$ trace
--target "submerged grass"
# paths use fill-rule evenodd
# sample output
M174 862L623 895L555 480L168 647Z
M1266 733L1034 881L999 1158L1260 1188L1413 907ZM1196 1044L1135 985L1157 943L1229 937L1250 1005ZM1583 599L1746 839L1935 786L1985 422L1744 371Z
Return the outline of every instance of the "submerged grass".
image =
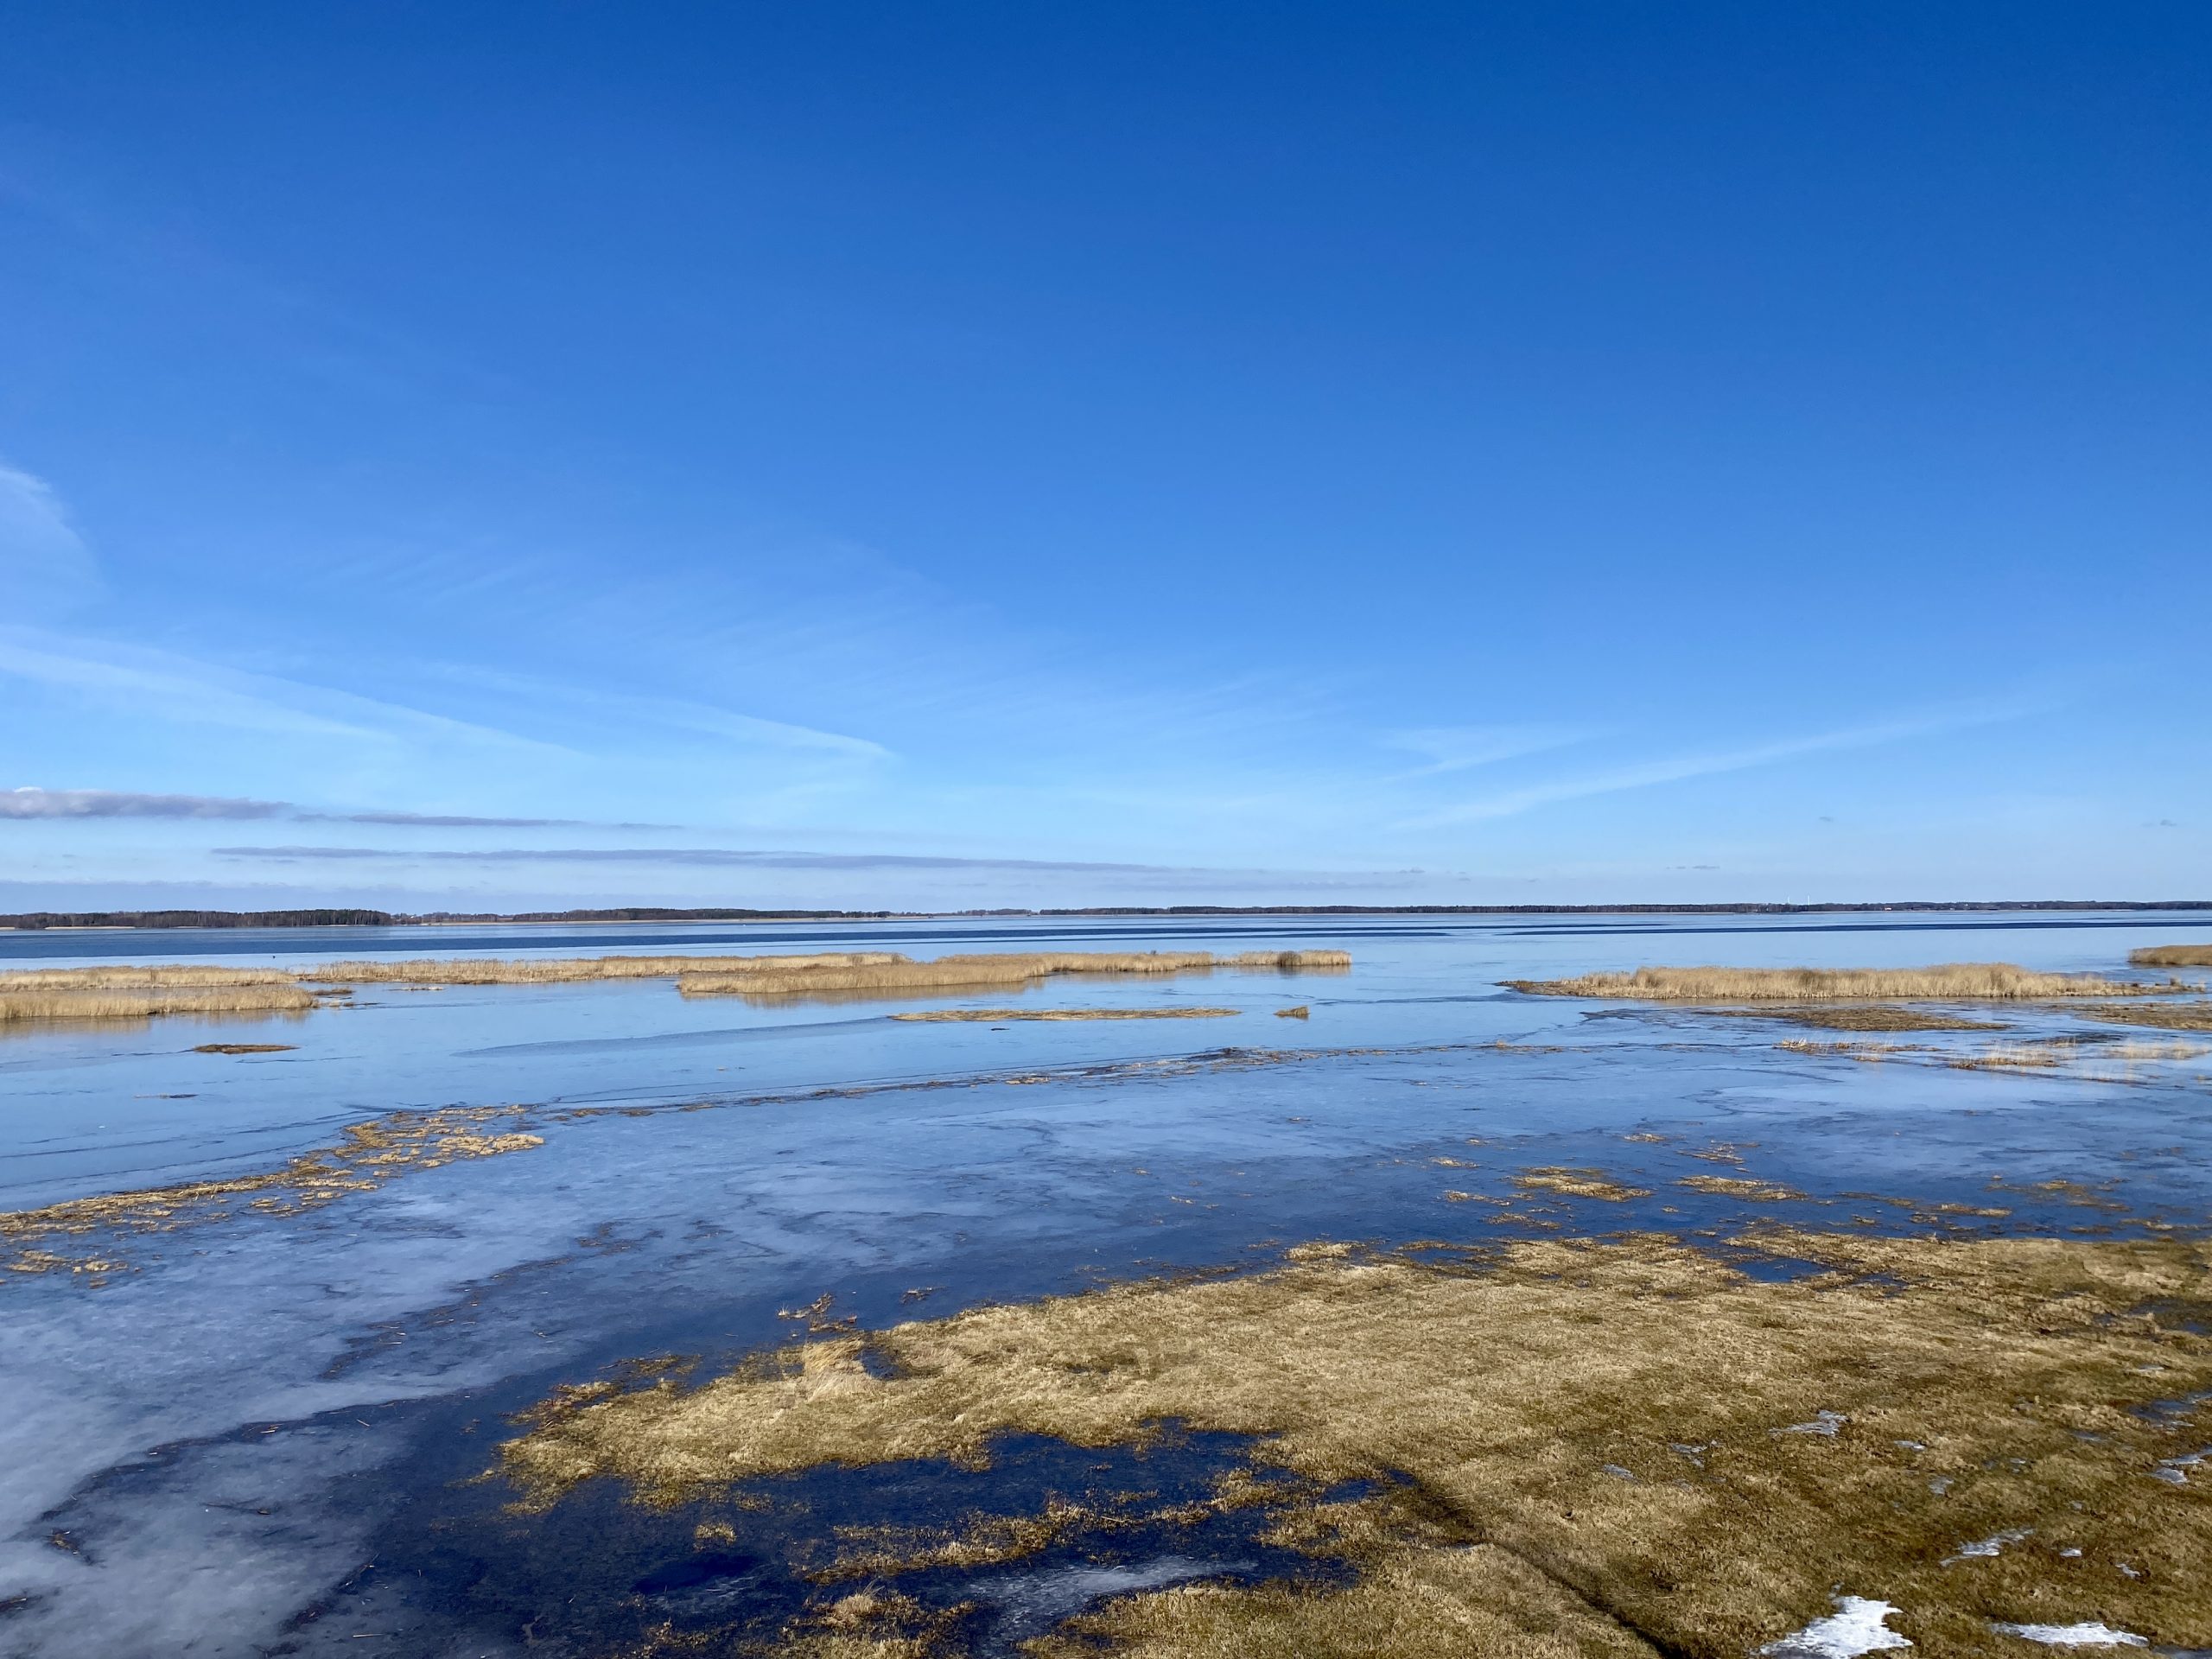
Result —
M267 1215L293 1214L320 1207L351 1193L371 1191L408 1172L539 1147L543 1137L516 1128L524 1109L497 1106L396 1113L345 1128L339 1144L298 1155L282 1167L246 1175L85 1198L33 1210L0 1213L0 1272L32 1273L66 1270L102 1276L124 1265L101 1254L65 1253L68 1243L92 1236L163 1232L228 1217L245 1210Z
M1200 1007L1165 1007L1127 1008L976 1009L944 1009L906 1012L889 1015L893 1020L916 1022L983 1022L1109 1020L1235 1017L1242 1014L1238 1009Z
M1938 1011L1873 1003L1829 1007L1812 1006L1713 1009L1708 1012L1734 1018L1750 1018L1830 1030L1891 1032L1956 1031L1996 1031L2008 1028L2001 1022L1977 1020Z
M1642 967L1630 973L1598 973L1562 980L1503 982L1512 989L1543 995L1716 1002L1867 1001L2022 1001L2083 997L2116 997L2173 994L2197 988L2177 981L2150 982L2035 972L2008 963L1945 964L1910 969L1746 969L1723 967Z
M2070 1011L2085 1018L2101 1022L2176 1030L2212 1031L2212 1001L2189 1001L2144 1005L2118 1004L2094 1004Z
M1896 1602L1895 1628L1932 1654L2012 1651L1991 1623L2107 1623L2163 1644L2212 1646L2212 1491L2186 1465L2203 1432L2155 1404L2212 1388L2212 1338L2156 1310L2202 1298L2212 1262L2196 1242L1886 1239L1774 1230L1754 1242L1827 1270L1784 1283L1754 1279L1675 1241L1653 1236L1516 1243L1439 1262L1321 1247L1250 1277L1134 1284L791 1344L697 1387L637 1378L560 1389L501 1451L501 1466L537 1506L585 1481L614 1477L649 1503L678 1503L761 1475L925 1458L982 1465L995 1434L1017 1430L1092 1446L1146 1442L1164 1422L1256 1437L1254 1462L1315 1484L1398 1478L1426 1529L1353 1504L1332 1545L1359 1567L1351 1588L1207 1584L1127 1597L1032 1645L1040 1656L1113 1650L1166 1656L1669 1655L1737 1659L1827 1612L1835 1590ZM853 1653L931 1652L925 1635L895 1625L855 1630Z

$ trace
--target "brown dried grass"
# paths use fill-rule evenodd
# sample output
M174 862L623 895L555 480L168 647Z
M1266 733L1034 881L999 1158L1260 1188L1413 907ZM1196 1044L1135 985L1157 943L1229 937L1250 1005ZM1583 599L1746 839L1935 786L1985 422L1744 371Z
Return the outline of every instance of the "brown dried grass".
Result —
M2098 1004L2071 1010L2084 1018L2104 1023L2113 1023L2175 1030L2212 1031L2212 1001L2194 1001L2179 1002L2141 1005Z
M154 965L105 965L63 969L17 969L0 973L0 996L45 991L122 990L183 988L227 988L294 983L297 976L286 969L269 968L242 969L197 964L161 964Z
M893 1020L913 1022L981 1022L1112 1020L1236 1017L1242 1011L1230 1008L1194 1007L1132 1007L1128 1008L973 1009L942 1009L899 1013L887 1016Z
M647 1503L682 1503L758 1475L928 1458L982 1465L1001 1431L1050 1435L1083 1446L1146 1442L1163 1422L1257 1437L1253 1459L1319 1484L1399 1474L1445 1541L1382 1526L1361 1549L1352 1588L1196 1586L1123 1599L1034 1646L1039 1656L1073 1655L1090 1638L1151 1656L1480 1654L1517 1659L1653 1653L1735 1659L1828 1611L1835 1588L1897 1602L1896 1628L1932 1654L2010 1652L1989 1623L2106 1621L2176 1647L2212 1646L2212 1485L2147 1478L2201 1444L2202 1430L2145 1406L2212 1387L2212 1340L2154 1310L2203 1297L2212 1262L2198 1242L1887 1239L1770 1230L1758 1243L1830 1269L1792 1282L1763 1282L1662 1237L1519 1243L1451 1266L1319 1248L1251 1277L1135 1284L792 1344L696 1388L666 1378L563 1389L501 1450L502 1468L539 1506L597 1477L623 1479ZM1963 1543L2025 1529L2024 1538L1986 1557L1962 1558Z
M1506 981L1510 988L1545 995L1643 1000L1730 1002L1916 1000L1940 1001L2014 1001L2167 995L2196 988L2176 981L2150 983L2036 972L2007 963L1946 964L1909 969L1745 969L1722 967L1642 967L1630 973L1601 973L1555 981Z
M619 956L557 959L431 958L394 961L347 961L327 963L301 972L299 978L317 982L386 982L448 985L522 984L676 977L688 973L743 974L824 969L846 969L906 961L895 952L833 952L815 954L752 957L724 956Z
M318 1005L315 995L297 983L248 982L204 986L35 990L0 990L0 1025L54 1020L140 1019L172 1015L213 1015L250 1013L303 1012Z
M2130 952L2128 961L2131 965L2141 967L2212 967L2212 944L2171 944L2136 950Z
M1349 953L1326 950L1255 952L1220 957L1208 952L1011 953L953 955L921 962L903 959L869 965L803 967L736 973L704 969L687 972L678 979L679 990L687 996L723 995L766 996L836 993L893 996L913 991L1022 986L1058 976L1162 976L1220 969L1340 972L1349 968Z

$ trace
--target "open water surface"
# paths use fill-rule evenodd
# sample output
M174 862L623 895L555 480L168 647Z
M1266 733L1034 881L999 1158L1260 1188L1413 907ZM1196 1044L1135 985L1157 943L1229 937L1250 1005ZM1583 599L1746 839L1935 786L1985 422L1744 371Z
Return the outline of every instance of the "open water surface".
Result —
M719 1364L801 1330L783 1314L822 1298L865 1327L1168 1268L1262 1262L1306 1239L1478 1241L1531 1229L1660 1229L1721 1242L1753 1207L1676 1184L1715 1171L1785 1184L1808 1199L1757 1209L1824 1228L1916 1229L1939 1204L2010 1211L1942 1224L2091 1236L2149 1221L2203 1225L2212 1190L2212 1056L2077 1060L2044 1072L1952 1069L1943 1060L2059 1033L2202 1050L2183 1033L2091 1027L2063 1014L1980 1010L2015 1030L1864 1035L1926 1048L1878 1065L1776 1046L1859 1035L1681 1012L1524 997L1498 982L1662 962L1877 966L2000 958L2048 970L2120 971L2135 945L2212 937L2212 917L2068 914L1990 917L1127 919L713 926L0 934L0 966L178 960L293 963L381 954L572 955L606 950L1347 948L1351 974L1052 982L1023 994L764 1006L680 997L668 981L359 992L356 1006L264 1021L47 1029L0 1037L0 1210L272 1167L394 1109L519 1104L542 1147L426 1169L301 1215L257 1216L113 1242L121 1272L10 1275L0 1286L0 1656L609 1653L652 1626L774 1629L810 1592L800 1573L828 1527L944 1522L973 1510L1034 1514L1042 1494L1198 1491L1235 1450L1198 1435L1113 1455L1009 1442L988 1476L930 1465L814 1473L730 1522L739 1541L702 1554L691 1541L702 1511L649 1512L598 1490L527 1518L486 1471L516 1410L636 1356L683 1353ZM931 1605L963 1603L976 1650L1001 1651L1101 1596L1196 1576L1263 1578L1287 1569L1247 1527L1221 1520L1170 1536L1133 1528L987 1570L901 1583ZM893 1022L903 1008L1020 1005L1236 1007L1236 1019L989 1026ZM1590 1166L1649 1194L1622 1205L1517 1192L1512 1177L1541 1166ZM200 1055L207 1041L291 1043L281 1054Z

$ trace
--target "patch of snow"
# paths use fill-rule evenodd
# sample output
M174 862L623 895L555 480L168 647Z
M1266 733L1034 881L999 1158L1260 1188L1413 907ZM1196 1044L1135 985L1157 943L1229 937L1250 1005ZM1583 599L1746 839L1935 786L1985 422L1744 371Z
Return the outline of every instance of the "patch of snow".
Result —
M1947 1494L1953 1482L1950 1477L1936 1477L1930 1479L1928 1484L1931 1492L1939 1497Z
M1620 1465L1611 1464L1602 1465L1602 1471L1621 1479L1633 1482L1637 1478L1632 1471Z
M2147 1647L2147 1639L2132 1633L2113 1630L2100 1622L2066 1624L1997 1623L1993 1625L1997 1631L2046 1645L2069 1647Z
M1909 1638L1886 1627L1886 1619L1899 1610L1885 1601L1853 1596L1834 1597L1838 1611L1758 1649L1770 1659L1854 1659L1866 1653L1913 1646Z

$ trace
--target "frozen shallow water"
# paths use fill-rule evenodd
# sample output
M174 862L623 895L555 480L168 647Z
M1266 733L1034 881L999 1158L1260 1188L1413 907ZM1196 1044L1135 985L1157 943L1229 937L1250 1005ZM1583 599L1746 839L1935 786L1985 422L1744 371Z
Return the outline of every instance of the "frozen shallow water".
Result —
M375 1635L385 1654L518 1652L542 1633L533 1604L569 1573L514 1529L496 1550L498 1491L453 1485L487 1466L506 1414L630 1356L675 1351L725 1359L789 1334L781 1313L823 1297L866 1326L1169 1267L1233 1263L1306 1238L1471 1239L1518 1226L1649 1227L1715 1238L1754 1210L1822 1225L1897 1226L1940 1204L2010 1212L1944 1224L2090 1236L2150 1217L2202 1224L2211 1181L2212 1104L2203 1058L2020 1073L1946 1067L1993 1039L1971 1031L1884 1037L1926 1047L1876 1065L1775 1045L1847 1033L1518 996L1497 982L1657 962L1904 965L1999 957L2040 969L2114 970L2134 945L2212 934L2205 918L2060 916L1996 918L1281 918L345 934L0 935L0 965L90 960L304 961L384 954L843 949L1348 948L1357 964L1345 976L1217 974L1152 982L1051 982L1025 1006L1200 1004L1243 1009L1237 1020L988 1025L893 1022L906 1007L1005 1004L990 995L754 1008L730 998L687 1002L658 982L361 992L359 1007L256 1024L43 1031L0 1039L0 1210L268 1166L394 1109L519 1103L543 1147L427 1170L299 1216L249 1217L120 1242L130 1270L98 1283L60 1273L0 1283L0 1654L30 1656L316 1652ZM997 1590L1017 1626L1124 1585L1246 1570L1248 1537L1202 1555L1161 1539L1123 1559L1034 1561ZM705 1582L648 1588L664 1537L610 1503L591 1536L626 1600L781 1594L749 1560ZM1648 1195L1616 1205L1515 1188L1516 1174L1551 1166L1596 1168ZM1768 1202L1678 1184L1717 1173L1793 1189L1804 1198ZM2063 1015L1998 1013L2008 1041L2092 1029ZM296 1044L274 1055L194 1054L208 1040ZM903 1516L912 1497L839 1497Z

